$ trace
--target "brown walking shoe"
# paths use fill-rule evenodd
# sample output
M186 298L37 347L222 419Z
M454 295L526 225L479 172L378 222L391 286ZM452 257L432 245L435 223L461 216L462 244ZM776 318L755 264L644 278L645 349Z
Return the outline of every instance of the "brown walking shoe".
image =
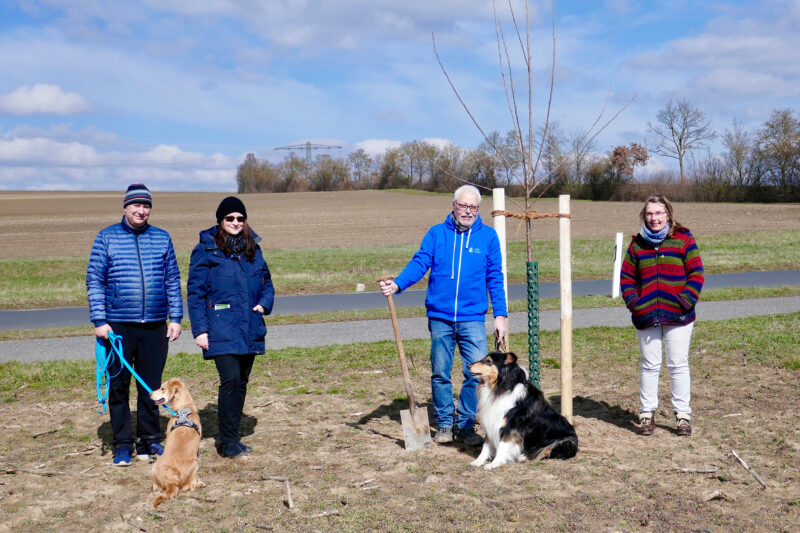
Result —
M691 436L692 432L692 429L690 424L690 420L686 418L679 418L677 421L677 428L676 432L678 436Z
M648 416L640 416L640 426L638 430L638 434L642 436L651 436L654 432L655 428L654 417L652 413Z

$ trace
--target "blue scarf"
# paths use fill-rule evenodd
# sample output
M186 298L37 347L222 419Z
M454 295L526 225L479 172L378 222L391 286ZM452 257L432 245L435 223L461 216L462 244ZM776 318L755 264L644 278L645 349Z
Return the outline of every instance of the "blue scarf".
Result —
M654 232L649 229L644 222L641 229L640 234L643 238L652 244L657 246L662 243L665 239L670 229L671 224L667 223L660 232Z

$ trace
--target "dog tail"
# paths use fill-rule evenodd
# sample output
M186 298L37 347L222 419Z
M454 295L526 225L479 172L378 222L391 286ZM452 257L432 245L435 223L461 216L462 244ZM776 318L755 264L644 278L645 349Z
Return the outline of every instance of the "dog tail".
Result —
M574 457L578 450L578 441L577 436L570 436L554 443L550 453L550 458L561 459L568 459Z
M163 502L169 499L162 495L158 495L160 496L156 497L153 503L153 507L156 508Z

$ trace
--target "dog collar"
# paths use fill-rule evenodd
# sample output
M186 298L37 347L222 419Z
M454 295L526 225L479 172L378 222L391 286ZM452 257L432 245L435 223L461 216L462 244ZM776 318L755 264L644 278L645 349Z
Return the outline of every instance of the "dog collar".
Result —
M181 426L189 427L195 429L200 434L200 428L192 421L188 419L188 415L192 412L190 408L184 408L179 410L177 414L177 419L175 423L172 427L171 431L175 429L176 427Z

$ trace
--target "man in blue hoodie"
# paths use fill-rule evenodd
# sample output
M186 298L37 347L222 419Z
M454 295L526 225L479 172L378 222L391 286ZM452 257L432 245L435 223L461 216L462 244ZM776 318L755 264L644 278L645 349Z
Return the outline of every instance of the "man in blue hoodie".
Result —
M477 408L476 390L479 381L468 372L468 365L483 358L488 353L485 319L488 308L487 290L492 302L494 321L494 333L500 338L505 337L507 312L500 245L495 229L484 225L478 213L481 197L477 187L465 184L454 192L453 210L443 222L431 227L423 239L420 248L402 272L392 281L381 282L380 287L384 296L399 293L416 283L429 271L426 304L429 328L431 335L432 394L438 431L434 440L438 443L449 443L455 441L468 446L480 446L484 441L474 430ZM462 360L464 378L456 411L454 404L451 376L456 344Z

